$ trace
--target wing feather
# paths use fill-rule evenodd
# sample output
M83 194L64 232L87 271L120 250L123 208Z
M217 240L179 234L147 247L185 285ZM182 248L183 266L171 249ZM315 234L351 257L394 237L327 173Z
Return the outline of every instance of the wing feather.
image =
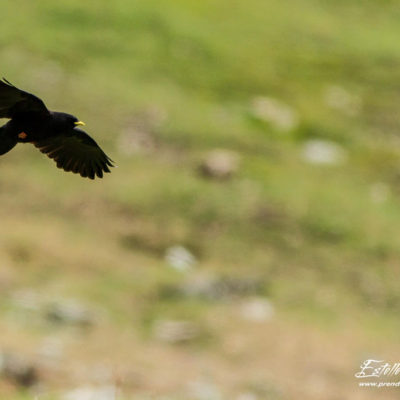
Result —
M43 153L56 162L58 168L75 173L79 173L82 177L86 177L93 179L96 177L103 178L103 172L107 173L111 172L109 168L114 166L112 161L102 150L98 145L90 136L80 129L75 128L62 133L56 136L35 142L34 145Z
M4 78L0 81L0 118L13 118L17 116L22 116L27 114L31 114L47 116L49 112L42 100L32 94L19 89Z

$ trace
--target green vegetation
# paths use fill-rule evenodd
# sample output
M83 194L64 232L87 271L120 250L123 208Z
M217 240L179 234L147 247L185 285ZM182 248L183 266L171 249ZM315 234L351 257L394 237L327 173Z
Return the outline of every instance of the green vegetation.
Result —
M192 365L185 370L184 354L196 354L222 384L228 397L251 388L261 398L330 398L347 397L356 386L353 376L366 353L389 358L399 350L397 337L400 294L397 278L400 264L400 152L399 141L400 67L400 9L395 1L319 1L315 0L267 1L154 1L19 1L2 10L0 49L3 75L17 86L39 95L51 109L69 111L80 118L119 167L103 180L91 182L55 169L52 162L29 146L20 146L0 159L0 284L2 309L0 347L25 349L29 354L45 335L61 335L58 329L41 322L39 317L25 320L11 299L14 292L28 288L50 297L72 297L104 310L104 321L67 350L71 367L105 362L126 367L134 360L136 373L153 373L125 390L139 397L144 393L181 397L176 374L190 381L199 371ZM257 326L235 322L235 311L243 298L225 301L183 296L178 289L192 276L257 280L259 287L253 294L267 297L277 308L275 319L268 324ZM160 319L189 320L198 325L200 334L194 341L177 348L158 343L152 336L153 325ZM207 179L199 173L199 165L209 150L223 148L239 154L240 167L230 180ZM337 372L326 378L324 395L302 387L305 377L296 371L303 368L301 350L285 351L297 341L308 344L320 369ZM173 245L182 245L199 259L192 272L180 273L168 267L163 254ZM224 346L236 333L253 338L245 355L230 354ZM311 163L306 146L327 145L333 152L331 163ZM50 379L45 390L55 395L66 388L59 377ZM25 395L0 384L9 399L33 398L31 392ZM154 365L169 365L162 357L168 357L175 375L169 378ZM128 148L138 133L146 139L136 152ZM260 367L268 378L268 389L257 387ZM343 348L341 363L334 364L337 347ZM270 114L271 107L284 115L278 122ZM240 383L228 375L242 372L247 371ZM274 350L263 342L281 340ZM322 343L330 343L325 355L321 354ZM68 385L78 384L66 373ZM112 336L118 338L115 347L109 343ZM218 376L218 368L225 370L227 376ZM287 383L292 377L298 386Z

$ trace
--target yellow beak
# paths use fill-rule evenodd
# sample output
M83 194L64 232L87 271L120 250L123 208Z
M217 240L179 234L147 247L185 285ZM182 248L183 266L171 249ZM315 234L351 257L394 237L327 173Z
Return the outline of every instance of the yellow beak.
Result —
M81 121L77 121L76 123L75 121L75 126L85 126L86 124L85 123Z

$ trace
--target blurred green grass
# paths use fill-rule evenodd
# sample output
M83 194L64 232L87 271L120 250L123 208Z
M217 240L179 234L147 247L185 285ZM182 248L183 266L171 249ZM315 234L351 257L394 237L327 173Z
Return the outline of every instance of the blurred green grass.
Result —
M69 110L80 116L118 162L119 168L103 182L89 183L61 173L31 149L19 148L2 159L3 185L13 186L3 196L10 199L16 213L23 212L62 226L59 230L71 230L71 250L76 244L72 237L79 232L80 242L90 242L95 227L92 220L101 220L105 230L92 241L108 242L116 248L114 262L117 266L129 250L123 244L123 236L131 234L129 226L119 235L115 209L127 210L126 221L143 244L152 240L159 251L176 242L186 243L201 252L204 261L223 269L241 268L244 273L279 271L278 298L281 284L296 292L292 279L304 268L311 269L319 284L337 284L353 288L351 275L377 269L377 278L395 273L399 257L397 229L400 209L395 195L398 151L395 145L396 113L390 113L396 103L397 8L389 2L383 8L371 2L362 6L352 3L291 1L291 7L282 7L280 2L253 2L231 6L228 2L132 2L123 1L94 3L42 1L38 3L22 2L23 13L12 7L6 8L1 31L3 72L12 82L43 97L51 108ZM132 157L119 153L116 143L127 119L155 105L166 111L167 119L155 132L161 144L156 154ZM247 116L252 99L259 95L273 96L285 101L300 114L300 126L287 133L274 132L274 127L254 124ZM232 182L222 184L203 180L196 172L196 163L205 150L221 146L238 151L242 157L242 169ZM299 157L300 145L305 138L335 139L349 151L349 161L341 167L307 166ZM339 84L362 97L363 105L360 115L352 117L328 108L322 99L327 86ZM376 182L388 183L394 193L385 204L374 204L369 197L370 186ZM94 211L84 221L70 202L82 203ZM56 255L59 272L65 268L62 237ZM397 289L384 286L386 292L379 294L391 304ZM28 233L34 249L42 239L39 228L37 234ZM151 226L150 232L136 232L137 220ZM40 269L40 253L32 250L32 264ZM258 218L265 207L277 217ZM378 43L371 24L382 34ZM326 270L333 280L326 283ZM29 197L22 196L28 189Z
M201 268L219 275L260 276L267 294L281 309L323 325L329 320L346 322L344 314L355 315L366 307L377 318L386 315L389 327L400 309L400 298L395 278L400 266L399 137L400 65L399 22L400 7L393 1L380 2L293 0L285 4L280 1L126 1L18 1L2 10L0 45L3 75L16 85L43 98L50 109L69 111L80 118L120 167L102 181L89 182L55 169L53 163L27 146L20 146L0 159L1 214L0 253L5 265L17 272L16 285L86 298L105 307L117 324L132 326L134 321L146 328L149 319L162 315L202 319L211 305L201 300L182 302L158 296L164 285L181 283L183 276L166 269L163 254L170 245L183 244L199 258ZM241 154L241 170L228 182L205 180L198 172L198 164L209 149L226 148ZM300 122L286 133L252 116L252 103L259 95L278 99L295 111ZM312 139L335 141L348 155L343 165L310 165L302 159L303 143ZM127 155L118 143L132 121L142 120L157 142L156 151ZM354 114L327 106L326 93L333 87L342 87L362 103ZM148 117L149 110L166 116L156 123ZM373 192L383 187L386 194L382 201L376 201ZM332 302L320 300L322 292L334 293Z

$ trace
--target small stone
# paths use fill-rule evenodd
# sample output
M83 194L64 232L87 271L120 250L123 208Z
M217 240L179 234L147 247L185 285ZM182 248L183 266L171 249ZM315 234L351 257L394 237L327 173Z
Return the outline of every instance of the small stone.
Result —
M263 283L260 279L249 277L236 278L226 277L221 277L217 278L206 275L197 275L185 282L182 286L181 292L188 297L194 297L203 298L209 300L228 300L236 297L240 297L254 295L260 292L263 287Z
M198 298L203 298L209 300L215 300L221 298L222 293L219 288L218 281L216 278L207 275L201 274L192 277L182 284L179 289L183 296L187 297Z
M263 322L271 320L275 313L275 310L272 304L267 299L261 298L255 298L250 300L243 303L240 308L240 312L243 318L251 321L258 322Z
M177 320L160 320L155 323L154 330L154 336L159 340L165 342L174 344L177 343L182 343L190 341L198 337L199 333L197 326L191 322L187 321Z
M0 354L0 374L11 381L22 387L28 387L32 386L38 382L39 378L37 367L27 358L21 355L4 352L5 353Z
M258 396L255 393L251 392L243 392L245 393L241 393L237 396L236 400L258 400Z
M109 385L110 386L96 387L88 386L77 388L67 392L62 396L62 400L116 400L117 396L117 390L115 386Z
M333 142L325 140L309 140L304 143L302 150L302 156L304 161L311 164L318 164L333 165L342 164L346 160L347 156L345 150L339 145Z
M200 400L222 400L222 396L221 392L217 386L211 382L205 381L195 381L190 383L189 384L188 389L189 399Z
M231 177L237 172L239 165L239 155L233 151L225 150L214 150L208 153L203 161L200 166L200 170L203 175L207 177L218 179L227 179Z
M193 268L197 261L194 255L188 250L182 246L173 246L166 249L165 259L170 266L178 271L184 272L189 270Z
M256 118L271 124L273 126L278 130L283 131L289 131L295 128L298 124L298 119L297 115L293 109L287 105L280 101L269 97L264 96L260 96L253 99L251 110L252 115Z
M78 302L74 300L64 300L51 304L48 308L46 314L47 318L51 321L56 323L65 324L84 326L86 327L94 325L97 320L97 316L90 310Z

